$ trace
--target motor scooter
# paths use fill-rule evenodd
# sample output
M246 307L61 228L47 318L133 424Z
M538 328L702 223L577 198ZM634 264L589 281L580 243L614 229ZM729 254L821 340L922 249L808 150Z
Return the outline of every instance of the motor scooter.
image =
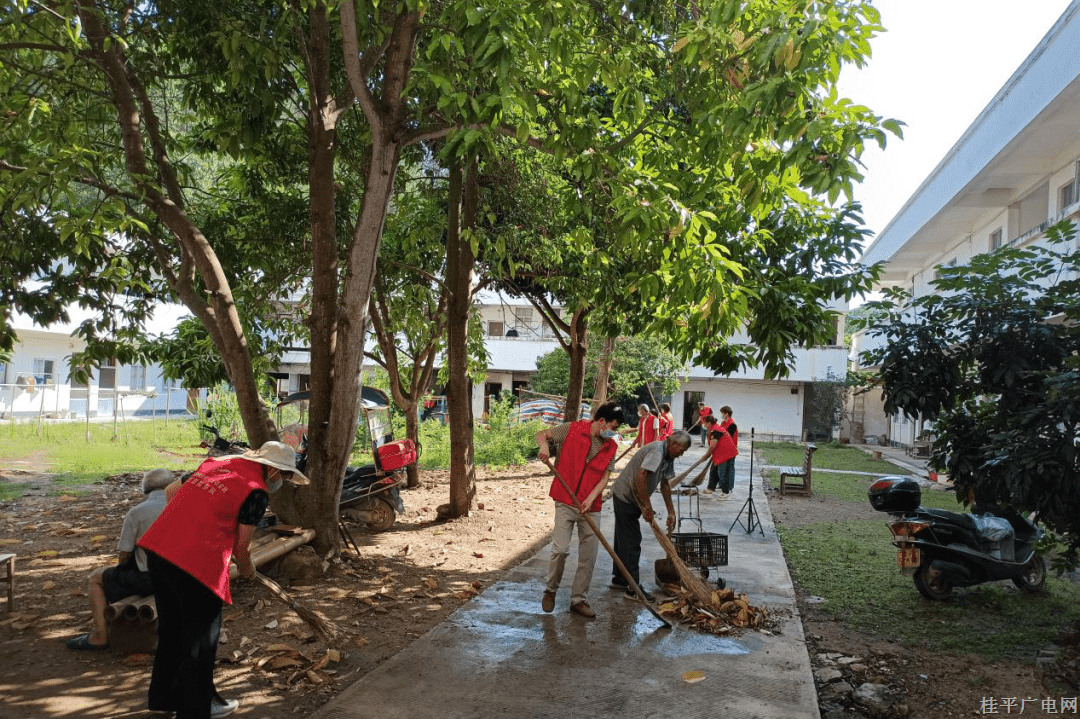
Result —
M200 446L207 448L207 457L217 457L228 455L242 454L250 449L249 444L243 441L231 441L221 436L217 427L212 425L204 424L199 424L200 429L213 435L213 442L202 442ZM207 417L210 418L210 412L207 412Z
M1046 575L1045 561L1035 552L1034 545L1045 533L1013 508L974 506L972 515L921 507L921 487L917 481L908 477L886 476L873 483L868 490L869 501L876 510L889 513L892 518L888 525L897 549L897 562L903 575L912 577L916 588L926 599L942 601L950 597L954 588L1008 579L1025 592L1036 593L1042 589Z
M405 468L416 461L418 454L415 444L409 440L393 440L390 416L389 397L380 390L364 386L361 398L361 411L369 430L374 463L346 469L339 503L340 517L364 526L370 532L380 532L389 529L396 520L396 515L405 511L399 488L406 484ZM306 469L308 440L306 433L302 433L297 451L297 468L303 473ZM281 404L305 400L310 396L306 391L287 396Z

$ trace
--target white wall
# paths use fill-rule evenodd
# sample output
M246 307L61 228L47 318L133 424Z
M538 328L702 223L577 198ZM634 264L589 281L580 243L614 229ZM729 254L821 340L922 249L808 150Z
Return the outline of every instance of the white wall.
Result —
M802 414L803 388L799 383L785 382L758 382L727 379L689 380L673 396L671 404L677 428L682 428L685 392L704 391L706 403L718 417L720 408L725 405L732 407L734 420L740 431L740 439L749 439L751 427L758 434L777 434L801 436L803 418ZM791 394L792 389L797 390L798 394Z

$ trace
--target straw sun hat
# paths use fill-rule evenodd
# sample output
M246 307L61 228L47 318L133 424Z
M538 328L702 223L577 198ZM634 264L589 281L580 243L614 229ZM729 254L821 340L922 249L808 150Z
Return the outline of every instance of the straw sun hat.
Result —
M285 480L297 485L308 485L311 481L296 468L296 454L294 449L285 443L274 441L267 441L260 449L246 451L241 457L248 460L275 468L291 474L282 476Z

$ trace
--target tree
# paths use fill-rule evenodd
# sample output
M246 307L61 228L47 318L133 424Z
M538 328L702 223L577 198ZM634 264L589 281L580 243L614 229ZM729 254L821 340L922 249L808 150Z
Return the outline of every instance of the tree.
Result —
M613 359L607 384L607 400L612 401L637 396L647 383L655 394L665 396L677 390L680 383L680 377L685 371L685 366L670 349L647 337L628 337L615 340ZM559 348L537 358L537 369L530 379L530 387L538 392L565 396L570 383L570 356ZM594 384L603 364L602 358L603 348L594 344L587 353L585 379L587 383Z
M0 168L12 181L0 183L5 236L46 238L33 249L12 252L18 279L45 277L53 291L46 299L12 281L6 294L44 320L62 311L49 302L66 294L96 304L108 319L85 330L97 357L137 354L139 314L162 293L180 298L204 324L228 370L251 443L277 436L258 389L232 278L275 278L281 266L305 271L311 281L302 319L312 348L309 468L319 483L311 490L275 494L275 507L287 520L315 527L319 552L334 548L339 488L356 427L364 328L380 244L403 156L441 139L440 162L462 172L462 220L449 251L450 321L462 323L480 242L470 169L492 155L497 137L552 155L574 183L602 180L614 239L646 272L627 274L628 288L668 310L638 322L686 349L733 331L753 308L754 291L740 288L754 267L729 256L735 243L752 252L768 245L761 227L778 206L806 204L806 193L849 193L864 141L882 142L889 123L833 93L841 62L860 62L878 25L871 4L709 0L688 5L673 1L477 2L413 0L290 4L267 1L236 5L170 0L144 5L82 0L31 5L25 0L7 0L0 30L0 95L4 104ZM303 198L307 233L263 243L267 253L237 245L242 274L227 271L224 236L207 232L207 198L237 197L220 168L237 165L254 172L293 171L299 146L304 176L287 179L283 195ZM782 365L788 339L814 334L826 317L812 299L779 316L800 315L802 332L784 332L766 348L766 366ZM458 345L467 333L452 329L448 348L456 401L467 402ZM468 450L453 469L452 495L469 494ZM118 290L141 296L131 309L113 313L111 298ZM453 436L468 442L467 409L463 404ZM590 301L574 304L582 337ZM713 350L706 358L720 366L733 355ZM690 323L681 309L697 301ZM861 286L849 278L840 291Z
M1005 248L974 257L967 266L940 267L940 276L931 283L936 293L914 298L905 291L893 290L873 308L882 315L871 331L888 342L878 351L864 353L866 366L879 365L886 412L903 411L908 417L932 421L935 435L931 462L936 469L947 473L956 486L959 501L987 505L998 503L1037 513L1040 519L1065 536L1074 562L1080 543L1080 448L1077 444L1080 414L1080 252L1067 246L1076 236L1076 227L1066 220L1046 232L1047 247Z

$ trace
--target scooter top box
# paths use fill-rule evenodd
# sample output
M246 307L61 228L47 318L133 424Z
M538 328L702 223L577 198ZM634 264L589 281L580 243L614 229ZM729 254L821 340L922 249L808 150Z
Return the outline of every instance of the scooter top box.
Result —
M895 476L885 476L872 484L868 490L869 501L875 510L886 512L901 512L912 511L918 508L921 502L921 489L919 483L911 478Z
M380 467L383 471L394 470L416 462L418 454L416 446L411 439L404 439L385 444L377 448L377 456Z

